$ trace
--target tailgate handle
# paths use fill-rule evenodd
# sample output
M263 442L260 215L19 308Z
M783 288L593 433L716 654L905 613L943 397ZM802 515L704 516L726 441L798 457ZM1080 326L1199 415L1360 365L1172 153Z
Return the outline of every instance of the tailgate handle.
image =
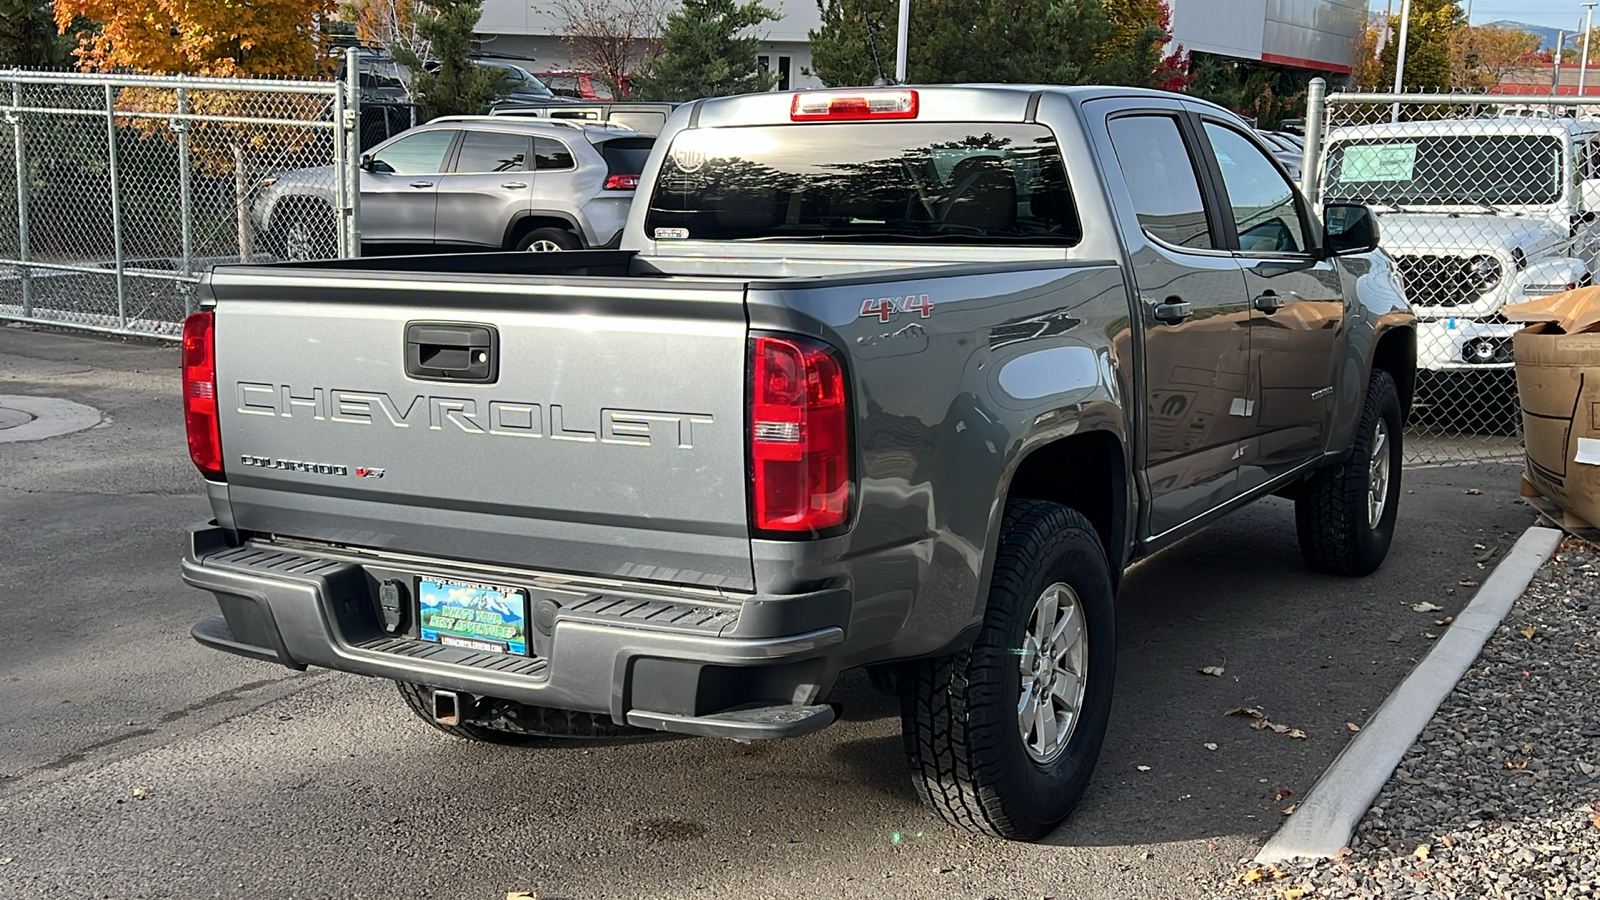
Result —
M407 324L405 334L405 371L408 376L417 380L469 383L493 383L498 377L498 331L491 325L441 322L412 322Z

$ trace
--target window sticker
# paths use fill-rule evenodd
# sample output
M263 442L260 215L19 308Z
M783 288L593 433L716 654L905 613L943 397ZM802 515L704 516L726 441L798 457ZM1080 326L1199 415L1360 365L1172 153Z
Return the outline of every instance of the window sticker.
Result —
M1344 151L1339 180L1346 182L1390 182L1409 181L1414 177L1417 149L1417 143L1396 144L1349 145Z
M657 240L684 240L689 238L689 232L687 228L665 227L659 227L654 230L654 238Z

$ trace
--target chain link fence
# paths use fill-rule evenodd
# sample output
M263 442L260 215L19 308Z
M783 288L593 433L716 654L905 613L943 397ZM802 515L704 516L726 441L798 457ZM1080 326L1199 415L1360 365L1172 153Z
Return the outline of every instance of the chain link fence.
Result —
M1506 321L1502 307L1590 284L1600 255L1600 122L1586 117L1576 99L1481 95L1329 94L1321 105L1314 90L1307 120L1306 189L1313 201L1354 200L1370 203L1380 217L1381 246L1393 257L1419 320L1417 393L1407 455L1411 463L1520 462L1522 450L1521 423L1512 359L1511 336L1520 326Z
M357 182L359 93L345 82L189 78L0 70L0 173L0 318L114 333L175 338L194 303L194 285L213 264L269 260L289 254L329 257L358 255ZM307 200L296 207L269 210L266 188L280 179L294 179Z

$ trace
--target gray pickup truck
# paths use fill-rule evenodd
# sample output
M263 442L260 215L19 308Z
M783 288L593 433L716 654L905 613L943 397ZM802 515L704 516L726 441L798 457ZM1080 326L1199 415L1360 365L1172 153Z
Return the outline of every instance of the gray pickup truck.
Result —
M1400 440L1415 377L1415 322L1365 206L1330 203L1321 223L1250 128L1221 108L1170 94L1127 89L978 86L773 93L692 102L676 111L649 157L619 250L350 260L215 269L183 334L185 408L191 454L205 479L215 519L193 529L182 576L215 595L223 613L192 630L203 645L296 668L319 666L394 680L410 709L448 734L492 743L649 729L746 741L807 735L835 720L827 696L842 671L858 667L902 698L905 748L920 795L946 822L1011 839L1037 839L1064 820L1100 754L1113 689L1115 592L1127 565L1268 493L1294 498L1303 556L1318 571L1363 576L1385 559L1400 497Z

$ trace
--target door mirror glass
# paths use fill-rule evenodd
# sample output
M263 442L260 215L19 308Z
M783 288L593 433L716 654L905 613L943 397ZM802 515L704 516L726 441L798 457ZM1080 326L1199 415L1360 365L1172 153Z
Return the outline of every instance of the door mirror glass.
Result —
M1330 255L1344 255L1370 252L1378 248L1379 232L1376 216L1366 204L1342 202L1329 202L1324 209L1324 226L1323 245Z
M361 170L368 171L372 171L373 159L370 154L362 154L360 158L359 167Z

